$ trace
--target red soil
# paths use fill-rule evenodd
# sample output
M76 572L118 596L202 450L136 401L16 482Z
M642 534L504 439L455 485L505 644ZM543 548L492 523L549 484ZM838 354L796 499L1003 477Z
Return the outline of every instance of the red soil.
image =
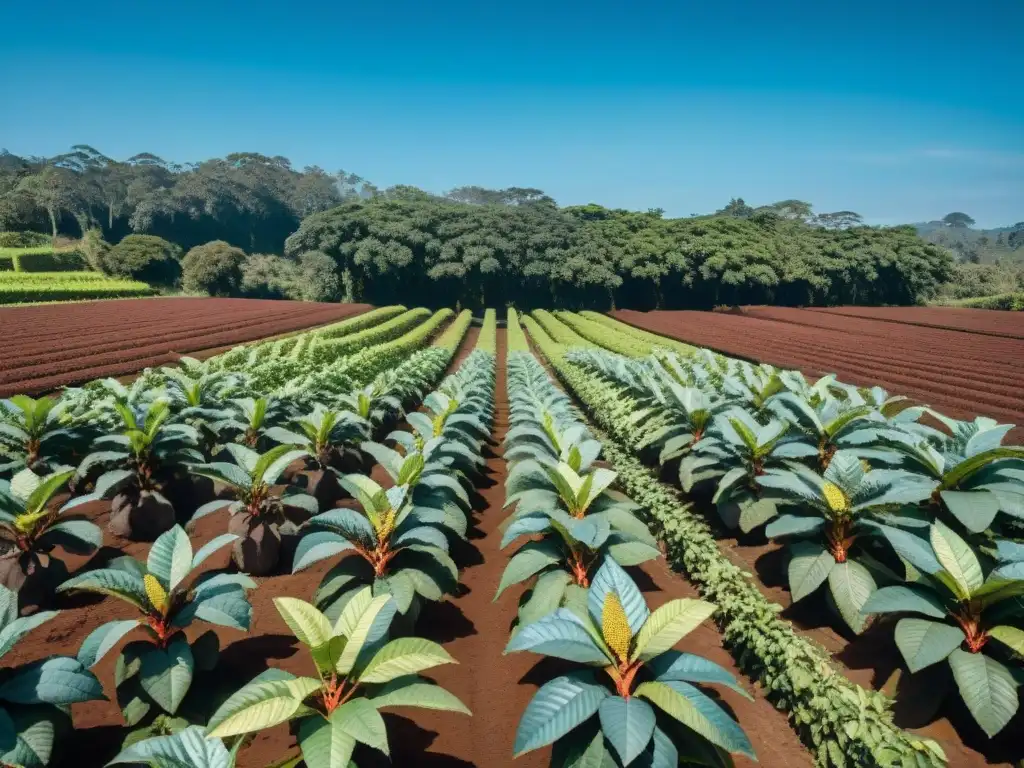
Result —
M1017 338L1024 338L1024 312L1020 312L951 307L864 307L849 306L845 307L816 308L813 311L903 323Z
M500 550L498 525L507 513L503 509L505 465L498 448L487 457L487 478L480 486L467 546L452 553L461 568L461 593L423 610L415 632L443 644L459 663L430 670L430 676L458 696L472 710L473 716L413 709L386 714L391 750L390 761L371 750L359 750L358 763L367 766L416 766L453 768L515 766L538 768L547 764L549 750L539 750L512 761L512 746L519 717L538 686L548 679L550 666L529 653L502 655L517 608L516 589L494 604L492 598L510 554ZM269 665L302 675L315 674L307 653L298 645L273 606L272 598L281 594L310 598L333 560L298 574L265 577L250 595L254 610L250 633L216 628L223 651L215 673L217 681L238 688ZM77 597L61 601L62 613L30 634L3 659L4 667L22 664L53 654L74 655L89 632L109 620L134 618L133 608L110 598ZM54 768L76 766L105 764L116 752L125 732L114 694L114 666L119 649L113 650L95 670L111 701L73 705L75 732L61 744L61 757ZM754 688L752 702L727 689L721 696L747 731L763 766L811 766L813 762L782 715ZM637 573L637 579L653 608L674 597L696 597L695 591L660 560ZM295 752L295 740L284 725L259 734L240 756L239 768L258 768ZM686 638L681 647L719 662L743 680L710 620ZM505 374L505 330L498 330L497 410L494 436L498 446L508 429L508 405ZM191 534L194 549L227 529L226 515L222 513L202 519ZM117 549L144 560L150 545L117 540L105 532L106 546L96 560L120 554ZM109 504L98 503L82 509L103 527L107 520ZM479 329L470 329L453 367L472 350ZM202 569L228 566L227 548L205 563ZM64 556L72 571L82 567L85 559ZM202 624L188 633L193 638L209 628ZM737 766L751 768L751 761L738 757Z
M812 377L835 373L841 381L861 386L882 386L894 394L906 395L956 419L984 415L1009 423L1024 425L1024 396L1018 384L1024 373L1024 340L963 331L955 331L806 310L758 307L746 309L744 315L689 311L645 313L627 310L612 313L616 318L644 329L728 354L801 371ZM1009 443L1024 438L1024 428L1011 433Z
M335 322L369 309L369 304L326 304L264 300L167 298L65 304L0 309L0 326L5 338L5 353L0 363L0 398L23 392L33 394L106 376L114 376L174 362L181 356Z

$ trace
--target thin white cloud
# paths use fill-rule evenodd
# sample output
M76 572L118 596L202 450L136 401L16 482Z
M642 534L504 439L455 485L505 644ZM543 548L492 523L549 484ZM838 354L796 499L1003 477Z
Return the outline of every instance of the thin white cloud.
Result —
M892 166L919 163L923 161L950 162L980 166L990 166L1011 167L1024 166L1024 152L950 147L925 147L888 151L868 151L851 153L848 157L854 161L874 165Z

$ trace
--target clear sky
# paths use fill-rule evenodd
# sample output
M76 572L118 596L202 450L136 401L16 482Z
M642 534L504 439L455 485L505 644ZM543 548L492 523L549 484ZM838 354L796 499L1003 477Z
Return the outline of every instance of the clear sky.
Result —
M382 187L403 182L439 192L463 184L540 187L564 204L593 202L634 209L662 206L670 216L712 211L737 195L756 205L787 198L808 199L818 211L853 209L875 224L933 219L961 209L988 227L1024 220L1023 0L860 0L736 0L728 2L574 0L325 2L276 0L151 2L5 0L0 48L0 146L18 154L51 155L83 142L119 159L146 150L175 161L199 160L237 150L286 155L296 164L356 172Z

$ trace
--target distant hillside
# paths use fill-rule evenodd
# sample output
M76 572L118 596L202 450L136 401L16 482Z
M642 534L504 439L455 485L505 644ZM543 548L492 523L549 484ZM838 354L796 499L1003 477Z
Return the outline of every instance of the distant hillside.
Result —
M989 229L958 227L949 227L943 221L937 221L917 223L913 225L925 240L949 249L959 261L971 261L976 263L1017 262L1024 263L1024 221L1011 226Z

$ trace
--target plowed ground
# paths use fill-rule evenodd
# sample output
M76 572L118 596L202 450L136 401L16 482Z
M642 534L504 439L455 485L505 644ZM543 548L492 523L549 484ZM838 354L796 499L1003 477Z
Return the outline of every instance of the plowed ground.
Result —
M95 302L0 309L0 331L3 345L0 357L0 398L19 393L35 394L105 376L116 376L174 362L183 354L192 354L334 322L370 309L368 304L329 304L246 299L168 298Z
M812 377L835 373L842 382L864 386L880 385L893 394L905 395L954 418L988 415L1005 423L1024 424L1024 393L1018 385L1024 375L1024 339L842 315L834 312L753 306L738 314L686 311L645 313L627 310L612 313L616 318L647 330L751 360L799 370ZM1024 429L1017 428L1009 437L1010 444L1024 439Z

